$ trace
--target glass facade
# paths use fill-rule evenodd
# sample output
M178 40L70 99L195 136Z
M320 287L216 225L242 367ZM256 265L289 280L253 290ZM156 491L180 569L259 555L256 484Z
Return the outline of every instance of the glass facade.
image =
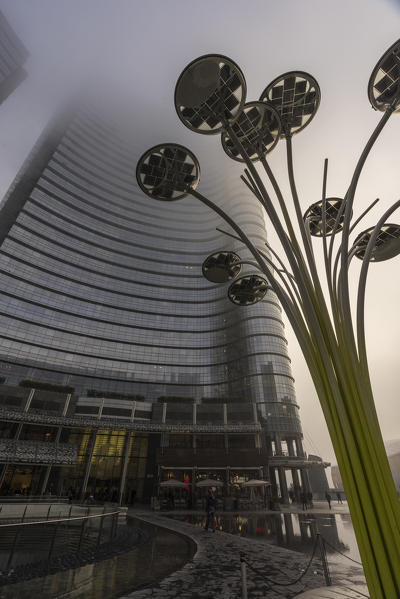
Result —
M8 191L0 213L0 378L4 390L0 395L0 406L6 406L2 436L19 442L71 444L77 456L72 469L61 462L32 471L32 484L39 493L50 488L60 493L71 489L82 498L89 491L127 501L134 490L141 497L150 497L166 472L185 472L197 477L192 465L201 463L203 470L226 471L225 480L229 485L229 467L255 469L261 477L266 475L268 453L274 486L285 489L285 468L292 468L304 457L301 428L280 306L273 292L269 290L265 300L251 307L238 307L227 299L227 286L210 284L202 275L202 262L215 251L233 251L248 259L247 250L238 242L215 230L227 227L214 213L192 198L167 203L150 200L137 187L134 168L143 148L137 140L125 140L119 130L83 107L67 111L46 128ZM266 233L262 209L233 178L217 175L200 182L200 189L222 205L239 222L256 245L265 245ZM39 415L35 424L17 424L10 410ZM2 482L12 489L13 472L21 472L18 465L3 469ZM85 424L45 420L50 417L92 418ZM65 392L61 402L49 398L43 386ZM188 425L191 431L167 429L175 424ZM281 461L286 454L293 460L292 467ZM143 423L144 428L134 429L129 423ZM223 430L233 422L240 428ZM256 429L245 428L250 423L258 423ZM96 418L104 428L92 425ZM150 428L155 423L161 423L159 429Z
M69 121L49 152L49 133L38 143L8 195L5 205L21 202L20 210L3 236L0 254L0 342L1 374L10 384L29 379L70 386L81 396L89 390L138 395L152 402L161 397L177 396L199 401L203 398L240 398L256 402L295 401L293 383L279 304L272 292L258 305L247 308L235 307L226 297L226 287L211 284L202 277L201 266L206 256L224 246L245 255L244 250L214 229L221 224L209 210L192 199L166 204L149 200L138 190L134 175L136 148L123 141L100 121L81 112ZM256 242L262 243L266 237L262 209L243 194L229 190L230 210ZM20 188L33 171L37 177L22 203Z

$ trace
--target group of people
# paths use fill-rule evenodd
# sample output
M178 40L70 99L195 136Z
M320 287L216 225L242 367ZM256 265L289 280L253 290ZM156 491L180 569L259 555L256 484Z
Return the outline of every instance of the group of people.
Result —
M299 502L302 506L303 511L313 507L313 495L311 491L305 492L307 491L300 491L297 495L291 487L288 492L291 503Z
M313 495L311 491L305 492L306 491L301 491L298 497L302 506L302 510L306 511L307 510L313 507ZM328 503L329 509L331 509L331 505L332 497L328 490L325 493L325 498ZM289 497L292 503L295 503L297 498L292 488L289 491ZM337 503L343 503L340 491L336 492Z
M332 498L329 492L327 491L326 490L325 497L329 505L329 509L331 509L331 502ZM341 494L340 492L336 492L337 503L343 503L342 499Z

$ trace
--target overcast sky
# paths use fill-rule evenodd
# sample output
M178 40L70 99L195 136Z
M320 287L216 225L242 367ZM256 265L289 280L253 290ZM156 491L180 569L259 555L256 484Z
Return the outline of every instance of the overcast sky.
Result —
M27 66L29 77L0 107L0 198L4 195L18 168L62 98L66 98L74 81L88 82L107 76L110 93L115 91L123 104L132 106L132 126L144 141L143 151L158 141L168 140L189 145L205 160L205 140L187 131L175 114L173 100L175 82L183 67L197 56L208 53L222 53L236 61L245 73L249 100L257 99L266 85L277 76L289 70L306 70L318 80L322 91L321 106L313 122L294 140L295 166L303 209L320 198L324 157L329 157L328 196L343 197L360 151L380 117L370 106L367 95L367 84L373 68L384 51L400 36L400 2L392 0L249 0L246 4L241 0L23 0L0 0L0 7L31 54ZM366 321L370 365L377 407L385 440L399 438L400 306L400 256L391 262L370 265ZM373 225L386 208L400 198L400 115L393 115L367 163L357 193L354 210L356 217L378 196L381 200L366 219L363 228ZM335 462L324 419L305 364L293 334L287 324L287 334L307 450ZM286 191L284 144L280 144L271 155L270 162ZM216 150L220 136L206 138L210 149ZM352 266L352 280L357 281L359 263ZM390 222L400 222L400 215L395 213Z

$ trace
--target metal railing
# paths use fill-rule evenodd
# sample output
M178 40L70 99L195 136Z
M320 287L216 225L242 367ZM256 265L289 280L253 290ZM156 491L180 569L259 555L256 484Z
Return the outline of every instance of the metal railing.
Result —
M69 503L68 500L61 501L53 500L53 497L43 501L31 501L33 502L23 501L11 502L0 505L0 524L21 523L29 521L43 521L66 518L70 518L74 516L100 515L104 510L104 506L90 506L77 503L73 504ZM110 511L113 508L109 506Z
M72 416L53 415L42 413L34 413L30 411L24 412L7 407L0 407L0 419L11 422L19 422L45 424L53 426L74 427L90 427L96 429L111 428L114 430L124 430L136 432L147 432L151 433L170 432L188 432L207 433L212 432L235 433L242 433L246 432L250 433L261 432L261 423L234 424L236 423L218 424L192 424L166 423L150 421L132 421L113 418L100 419L96 417L78 415Z
M9 495L0 496L0 511L3 504L24 504L29 503L33 504L44 503L68 503L70 499L66 496L60 496L47 494L43 495L30 495L15 494Z
M51 570L52 561L56 560L59 566L66 565L71 567L78 562L81 555L95 557L96 551L106 544L112 543L117 534L119 516L122 514L121 510L93 515L89 514L90 507L86 515L37 520L30 522L24 521L25 513L21 522L0 524L0 584L10 582L10 576L17 579L24 575L27 568L44 574ZM66 564L61 564L64 556ZM31 561L33 554L36 561Z

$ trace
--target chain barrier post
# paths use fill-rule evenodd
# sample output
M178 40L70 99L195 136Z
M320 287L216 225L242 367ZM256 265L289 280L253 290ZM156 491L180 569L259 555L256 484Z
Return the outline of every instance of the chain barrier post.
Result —
M112 537L113 539L116 537L117 533L118 518L117 514L114 514L112 517Z
M101 540L102 529L103 529L104 516L101 516L100 521L98 534L97 543L96 547L98 548L100 544Z
M9 556L6 567L6 572L8 572L11 566L14 554L17 544L20 535L20 531L21 529L19 526L14 537L13 543Z
M320 550L320 554L324 575L325 581L327 586L332 586L332 582L329 569L324 540L320 533L318 532L317 531L317 536Z
M47 557L48 563L48 567L50 564L50 560L53 552L54 546L59 524L59 522L56 522L55 527L53 524L54 528L54 531L50 545L48 555L48 559Z
M86 518L82 520L80 535L78 545L77 551L78 553L80 552L84 534L85 526L86 522Z
M243 553L240 554L241 574L241 581L242 595L242 599L248 599L247 586L247 574L245 558Z

